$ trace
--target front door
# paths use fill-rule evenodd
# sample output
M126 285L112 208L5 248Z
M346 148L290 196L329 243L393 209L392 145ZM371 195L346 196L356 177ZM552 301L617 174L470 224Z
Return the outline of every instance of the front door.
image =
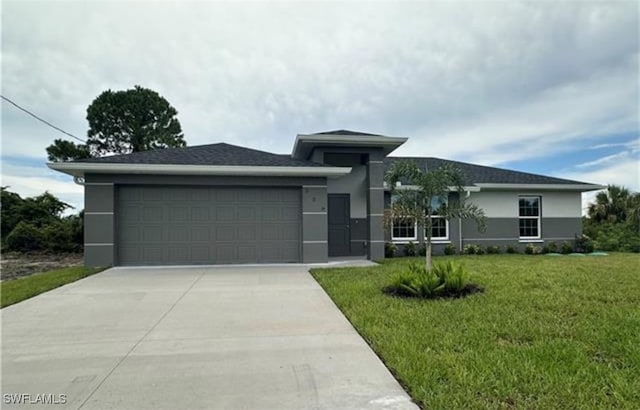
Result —
M346 256L350 255L350 198L349 194L328 194L328 253L330 257L341 256Z

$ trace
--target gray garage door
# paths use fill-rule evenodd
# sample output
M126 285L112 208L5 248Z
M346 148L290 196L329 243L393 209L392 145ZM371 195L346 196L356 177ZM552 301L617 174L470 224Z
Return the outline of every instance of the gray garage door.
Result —
M116 218L118 263L122 265L160 265L288 262L300 262L301 234L301 217L300 190L296 188L234 187L183 187L121 186L118 190Z

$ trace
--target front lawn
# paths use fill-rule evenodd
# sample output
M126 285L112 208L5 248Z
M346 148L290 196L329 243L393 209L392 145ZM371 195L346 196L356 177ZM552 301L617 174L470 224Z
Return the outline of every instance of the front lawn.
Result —
M75 266L36 274L23 278L0 282L0 307L2 308L32 297L55 288L75 281L96 273L101 271L105 268L88 268L80 266Z
M471 274L471 281L484 287L486 292L459 299L421 300L392 297L381 292L396 271L417 258L392 259L377 267L357 268L313 269L312 274L364 338L382 359L417 403L428 409L486 408L576 409L581 408L640 408L640 254L614 254L604 257L500 255L437 257L436 262L452 259L465 263Z

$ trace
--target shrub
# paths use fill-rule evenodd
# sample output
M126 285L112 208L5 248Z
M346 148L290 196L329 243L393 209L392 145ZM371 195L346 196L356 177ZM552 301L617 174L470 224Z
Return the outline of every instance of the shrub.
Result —
M485 253L485 248L480 245L476 245L476 253L477 255L481 255Z
M386 242L385 245L385 258L392 258L396 255L397 251L397 245L391 242Z
M5 243L7 250L24 252L41 250L45 249L46 239L42 231L33 225L25 222L21 220L13 229L6 238Z
M568 254L573 252L573 248L569 242L565 241L564 241L561 246L561 248L560 250L562 254Z
M501 253L501 249L498 245L487 246L486 253L489 254L499 254Z
M463 253L469 255L473 255L477 253L478 247L477 245L473 244L468 244L463 247Z
M404 248L404 252L405 256L416 256L416 247L415 243L411 242L410 242L406 244Z
M506 253L511 254L515 254L519 253L518 249L517 247L512 245L508 245L506 248Z
M444 254L447 255L455 255L457 251L456 246L450 243L446 245L444 249Z
M525 249L525 253L528 254L532 255L541 254L543 253L543 248L542 248L531 243L530 243L526 245Z
M558 251L558 247L556 243L557 242L552 241L547 244L546 245L549 252L546 253L557 253Z
M590 237L587 237L589 236L582 234L584 235L577 236L579 235L576 235L575 240L575 247L577 252L588 253L590 253L594 251L594 244Z
M418 246L418 250L417 252L419 256L426 256L426 244L423 243Z
M416 263L409 264L407 270L403 270L396 273L393 277L390 285L385 288L384 291L393 295L424 298L431 298L451 296L452 297L458 297L477 292L482 290L482 288L468 283L468 271L461 265L450 261L443 264L435 264L432 270L427 271L424 265Z

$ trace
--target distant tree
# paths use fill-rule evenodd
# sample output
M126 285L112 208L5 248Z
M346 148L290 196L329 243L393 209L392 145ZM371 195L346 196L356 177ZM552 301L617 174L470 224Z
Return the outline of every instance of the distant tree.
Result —
M56 139L53 144L46 148L49 160L54 162L76 160L90 158L91 154L87 146L83 144L77 144L71 141L59 139Z
M635 193L622 186L614 185L609 185L606 191L599 192L596 196L595 201L588 206L587 217L583 219L583 229L585 234L594 240L597 249L615 251L625 251L640 252L640 193Z
M632 199L630 191L625 187L614 185L609 185L606 191L599 192L596 196L595 202L590 204L588 208L588 216L595 222L626 222L629 203Z
M89 124L87 145L77 144L69 141L57 140L47 148L48 157L52 161L63 161L93 157L97 157L109 154L118 154L173 147L181 147L186 146L180 123L177 117L177 110L164 98L154 91L136 85L133 89L118 91L107 90L100 94L87 108L87 120Z

